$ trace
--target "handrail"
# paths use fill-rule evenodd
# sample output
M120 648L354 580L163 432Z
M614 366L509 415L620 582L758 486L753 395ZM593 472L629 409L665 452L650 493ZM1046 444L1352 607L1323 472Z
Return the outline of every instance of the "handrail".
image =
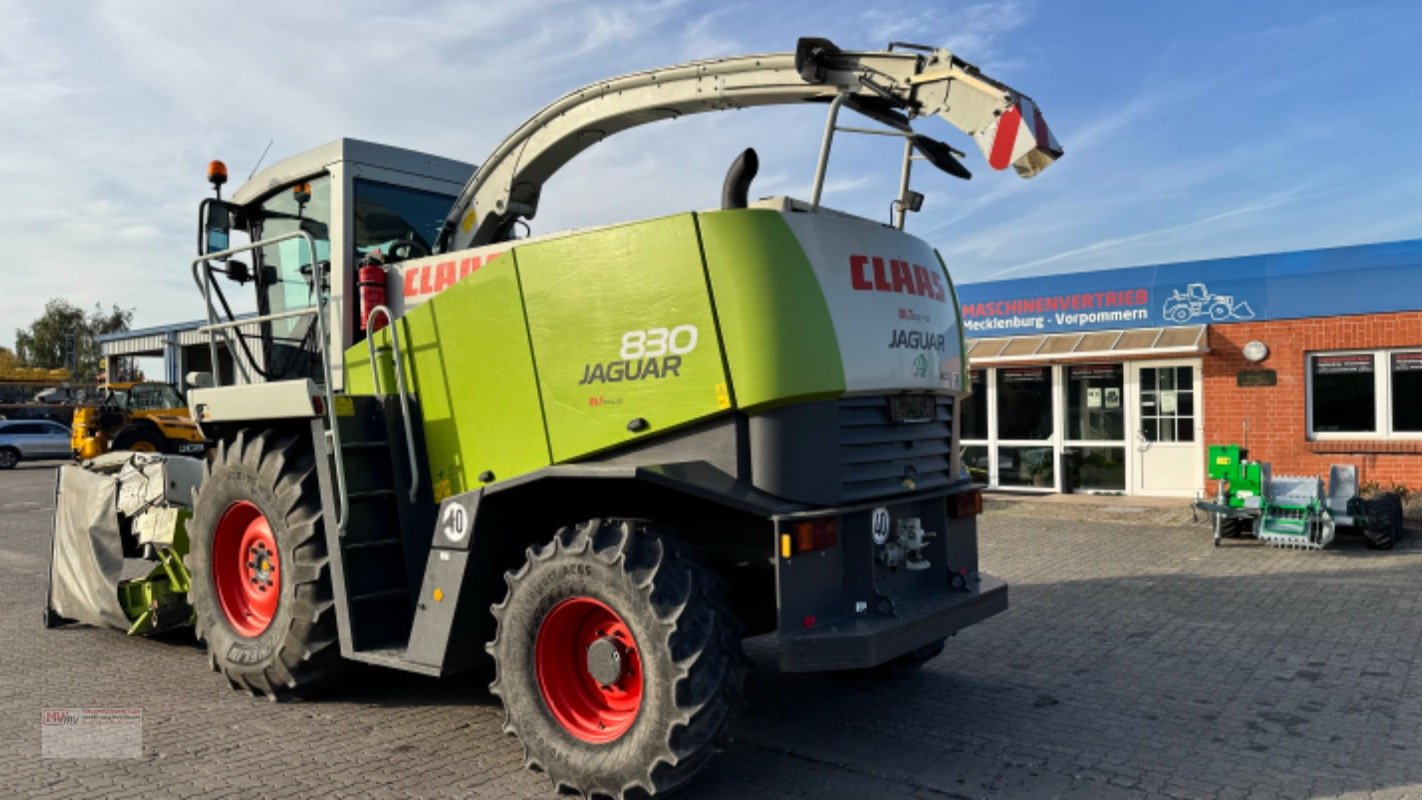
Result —
M396 322L389 307L383 304L373 307L366 318L367 343L372 375L372 384L374 392L380 397L386 397L380 389L380 381L376 358L374 321L378 315L383 314L387 318L392 345L392 357L396 379L401 418L404 428L411 479L411 484L408 492L411 503L416 503L419 477L413 430L408 407L408 392L402 362Z
M202 333L239 327L271 321L301 316L313 316L318 313L319 309L315 307L306 307L265 315L239 318L226 322L214 323L196 328L197 332Z
M329 298L322 291L315 238L304 229L221 251L203 254L193 260L191 270L194 280L204 297L208 324L201 329L212 331L222 330L230 350L230 340L224 333L232 327L315 313L318 329L318 351L321 359L323 383L321 390L330 448L334 469L334 489L338 504L336 524L338 536L344 536L349 509L339 429L334 399L332 369L328 349L330 338L328 315ZM199 268L210 261L227 259L234 255L299 238L306 243L316 287L316 308L307 308L222 323L218 322L212 300L212 274L210 270L199 278ZM209 332L209 352L216 385L220 383L216 343Z
M818 211L824 183L839 111L850 96L847 92L841 92L831 101L828 112L812 187L811 208L812 212Z

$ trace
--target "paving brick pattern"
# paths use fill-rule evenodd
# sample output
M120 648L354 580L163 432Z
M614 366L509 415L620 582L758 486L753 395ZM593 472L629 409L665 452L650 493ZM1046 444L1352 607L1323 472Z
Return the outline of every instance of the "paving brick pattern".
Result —
M1183 798L1422 797L1422 635L1422 550L1412 541L1392 553L1373 553L1354 543L1324 554L1274 551L1243 542L1214 550L1204 529L1130 521L1050 520L1017 513L983 518L983 561L1012 583L1012 610L951 640L946 654L915 675L879 681L840 676L788 676L775 673L770 642L747 643L759 668L747 688L752 706L736 725L738 740L683 798ZM344 689L304 704L274 704L230 691L186 635L155 642L81 627L46 632L39 628L53 475L49 468L23 465L0 481L0 795L50 798L327 796L545 798L554 796L540 776L522 770L518 743L499 734L501 711L474 678L429 679L361 668ZM145 757L140 760L48 760L40 758L40 710L45 706L143 707Z

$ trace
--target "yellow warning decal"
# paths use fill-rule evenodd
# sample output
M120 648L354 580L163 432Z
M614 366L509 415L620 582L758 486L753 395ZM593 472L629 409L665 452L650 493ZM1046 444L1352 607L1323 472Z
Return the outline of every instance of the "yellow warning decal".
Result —
M334 407L336 415L340 417L351 417L355 414L353 397L344 395L339 395L334 398Z
M461 222L461 229L463 233L469 233L473 228L477 218L475 210L471 208L464 216Z
M725 382L715 384L715 389L718 409L727 409L731 407L731 400L729 394L728 387Z
M441 479L433 484L434 499L437 504L452 495L451 485L449 479Z

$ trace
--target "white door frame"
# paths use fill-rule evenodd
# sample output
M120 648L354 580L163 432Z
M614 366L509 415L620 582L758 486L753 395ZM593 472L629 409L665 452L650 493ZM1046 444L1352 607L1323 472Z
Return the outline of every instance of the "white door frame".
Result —
M1125 383L1127 408L1126 422L1127 446L1126 457L1128 476L1128 492L1133 495L1192 496L1203 490L1204 450L1203 436L1204 432L1202 358L1178 358L1171 359L1126 361ZM1188 366L1193 368L1192 390L1193 396L1193 440L1190 447L1193 479L1191 485L1175 490L1146 490L1143 485L1143 462L1140 372L1143 368L1175 367ZM1174 449L1187 449L1174 444L1156 443Z

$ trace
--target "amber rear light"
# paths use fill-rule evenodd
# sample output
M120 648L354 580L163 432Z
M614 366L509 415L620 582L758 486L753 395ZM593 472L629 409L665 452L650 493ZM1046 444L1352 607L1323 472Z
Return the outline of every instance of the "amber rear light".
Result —
M792 553L797 554L830 548L838 545L838 517L828 517L819 519L795 522L791 526L790 540Z
M967 491L950 496L948 505L949 517L954 518L961 518L975 516L982 513L982 493L978 490Z

